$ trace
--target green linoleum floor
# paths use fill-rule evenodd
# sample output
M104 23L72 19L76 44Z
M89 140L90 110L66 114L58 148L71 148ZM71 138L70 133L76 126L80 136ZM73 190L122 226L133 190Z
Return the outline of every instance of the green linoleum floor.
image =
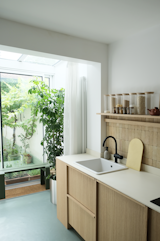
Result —
M51 204L50 199L50 191L46 191L37 193L24 196L0 201L0 241L81 241L83 240L73 229L69 230L66 229L57 218L57 214L56 205Z

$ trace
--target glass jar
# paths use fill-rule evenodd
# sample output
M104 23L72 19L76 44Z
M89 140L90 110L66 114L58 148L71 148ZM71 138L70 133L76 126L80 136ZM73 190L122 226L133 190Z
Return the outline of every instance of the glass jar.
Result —
M124 93L123 96L123 105L122 103L123 107L129 107L129 93Z
M134 114L136 114L137 104L137 100L136 96L137 98L137 93L130 93L130 106L134 107Z
M154 102L153 104L154 100L153 102L154 92L145 92L145 102L146 100L145 108L146 106L145 110L145 114L148 115L149 115L148 109L153 109L154 107Z
M104 95L104 113L110 113L109 106L110 99L110 95Z
M116 94L116 107L122 107L122 94Z
M123 114L127 114L127 107L122 107L123 109Z
M119 114L119 107L116 107L116 114Z
M126 107L127 111L127 114L130 114L130 107Z
M114 113L114 108L116 105L116 101L115 94L111 94L110 97L110 113Z
M135 113L135 109L134 105L130 105L130 114L134 115Z
M137 93L137 114L141 115L145 115L145 93Z
M119 107L119 114L123 114L123 107Z
M113 107L112 113L115 114L116 114L116 107Z

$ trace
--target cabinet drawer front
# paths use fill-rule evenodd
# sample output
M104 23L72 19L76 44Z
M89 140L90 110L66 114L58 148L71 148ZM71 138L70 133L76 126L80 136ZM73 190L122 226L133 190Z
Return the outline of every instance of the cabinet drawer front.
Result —
M68 194L75 198L78 201L92 212L95 214L96 212L96 181L92 178L86 175L81 173L78 171L74 169L69 167L68 170Z
M68 198L68 202L69 218L69 223L81 236L85 241L95 241L96 237L96 222L94 217L92 216L78 205L77 203L72 200L73 199Z

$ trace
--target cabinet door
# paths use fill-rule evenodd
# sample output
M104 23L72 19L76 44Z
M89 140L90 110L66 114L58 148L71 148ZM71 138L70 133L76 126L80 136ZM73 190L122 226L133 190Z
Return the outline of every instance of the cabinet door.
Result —
M68 167L68 194L75 198L78 201L82 204L88 209L95 214L96 212L96 180L93 178L72 168Z
M68 198L69 210L69 223L81 236L85 241L95 241L96 239L96 223L95 216L85 210L82 205L78 204L78 202L76 201L73 200L75 199Z
M58 159L56 159L56 165L57 183L57 217L62 223L66 228L69 228L68 224L67 209L67 165L63 162Z
M147 241L147 207L139 203L108 187L102 184L98 183L98 237L98 241L106 241L104 240L111 241ZM154 241L156 240L151 240Z
M149 213L148 217L149 215L148 222L148 241L160 241L160 213L157 212L153 210L149 209Z

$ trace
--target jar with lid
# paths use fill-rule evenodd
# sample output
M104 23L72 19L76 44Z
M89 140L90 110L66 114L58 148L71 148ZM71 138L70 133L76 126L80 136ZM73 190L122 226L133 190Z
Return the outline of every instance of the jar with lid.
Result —
M123 96L123 107L127 107L125 108L129 107L129 102L130 104L129 97L129 93L124 93Z
M110 102L109 104L110 100L110 95L104 95L104 113L110 113L109 107L110 105L109 106Z
M153 109L154 107L153 99L154 95L154 92L145 92L145 95L146 99L145 97L146 103L145 105L146 109L145 107L146 110L145 111L146 115L149 115L148 109Z
M119 114L123 114L123 107L119 107Z
M145 115L145 93L140 92L142 93L137 93L137 114L141 115Z
M134 115L135 113L135 106L134 105L130 105L130 114Z
M122 107L123 111L123 114L127 114L127 107Z
M130 114L130 107L126 107L127 113L128 114Z
M116 101L115 94L111 94L110 97L110 113L114 113L114 108L116 105Z
M116 107L122 107L122 94L116 94Z
M137 98L135 97L137 97L137 93L130 93L130 107L133 107L134 107L134 114L136 114L136 112L137 102L136 104L137 100L136 102ZM133 108L132 108L132 109L133 109Z
M113 107L112 113L115 114L116 114L116 107Z

